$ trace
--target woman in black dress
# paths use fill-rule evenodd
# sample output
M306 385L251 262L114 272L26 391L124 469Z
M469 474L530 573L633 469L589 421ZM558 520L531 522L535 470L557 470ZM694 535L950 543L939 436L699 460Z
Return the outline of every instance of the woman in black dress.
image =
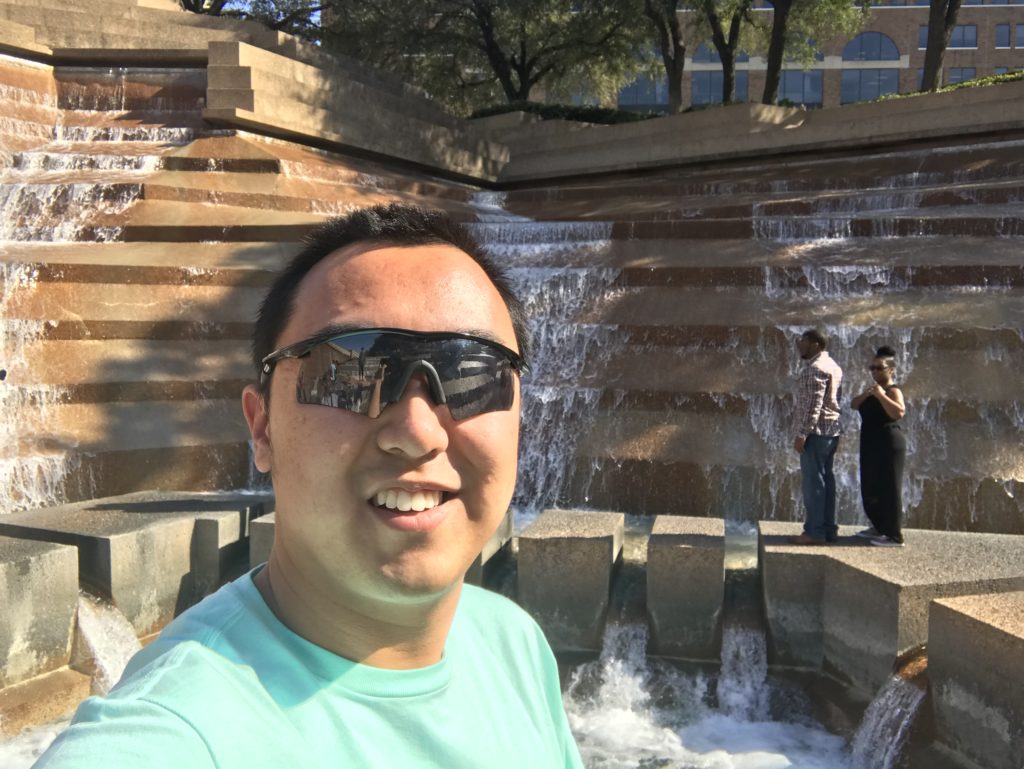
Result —
M852 400L852 406L860 412L862 420L860 440L860 470L861 494L865 513L873 526L856 535L869 539L872 545L894 547L903 546L901 527L902 511L902 482L906 448L906 442L899 421L905 414L905 404L903 394L893 381L895 371L894 350L884 345L878 349L869 369L874 384Z

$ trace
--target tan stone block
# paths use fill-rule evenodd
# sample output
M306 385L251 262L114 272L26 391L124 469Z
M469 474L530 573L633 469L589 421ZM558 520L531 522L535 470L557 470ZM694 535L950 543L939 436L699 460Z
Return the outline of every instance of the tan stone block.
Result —
M655 654L692 659L716 660L720 659L720 622L724 597L724 580L725 532L723 519L716 519L658 515L655 520L647 546L647 608L651 629L650 649Z
M557 510L547 510L518 537L518 598L521 605L532 614L544 630L550 643L556 650L600 650L608 604L612 569L621 554L625 518L623 514Z

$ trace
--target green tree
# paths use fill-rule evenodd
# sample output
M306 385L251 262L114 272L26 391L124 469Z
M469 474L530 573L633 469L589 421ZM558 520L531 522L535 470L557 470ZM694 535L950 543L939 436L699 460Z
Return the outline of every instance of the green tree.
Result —
M702 21L709 31L712 42L721 60L723 71L723 103L735 102L735 69L736 59L744 29L753 23L752 14L753 0L693 0L696 10L702 17Z
M762 101L766 104L774 104L777 100L783 61L787 59L799 61L808 67L813 62L816 51L815 41L821 41L837 37L850 37L861 29L869 14L871 2L866 0L856 5L849 0L773 0L773 13L768 45L766 78Z
M282 31L312 40L318 40L320 36L320 13L327 8L330 1L318 2L311 0L179 0L183 9L191 12L215 16L227 16L259 22L272 29Z
M941 78L942 65L945 51L956 23L962 0L930 0L928 33L921 90L923 92L934 92L942 85Z
M333 0L329 30L325 31L325 45L345 54L392 71L423 88L459 113L500 101L527 101L541 88L549 96L564 97L576 91L610 99L641 70L645 38L626 0Z

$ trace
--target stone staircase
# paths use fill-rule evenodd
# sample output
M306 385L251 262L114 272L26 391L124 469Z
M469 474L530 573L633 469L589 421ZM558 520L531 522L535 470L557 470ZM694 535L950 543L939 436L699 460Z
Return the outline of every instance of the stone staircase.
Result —
M3 512L144 489L231 489L250 485L247 437L238 404L239 392L251 376L248 348L251 321L266 286L309 228L327 216L374 203L397 200L447 208L462 219L473 217L469 187L425 175L209 125L202 118L206 87L204 71L179 67L102 69L0 65L0 96L9 108L0 167L0 367L5 371L0 482Z
M867 385L866 365L876 345L894 345L904 366L898 375L911 407L905 423L910 443L906 496L908 525L929 528L1024 533L1022 432L1024 424L1017 385L1024 363L1024 264L1020 259L1024 165L1020 138L1012 136L991 141L902 148L888 152L735 164L514 189L504 199L509 212L534 219L591 221L604 229L600 244L548 243L566 266L618 271L576 319L581 334L604 328L603 344L590 350L580 378L599 390L596 409L576 441L575 471L562 490L560 503L644 514L660 513L800 520L797 463L788 436L791 376L796 372L795 338L805 327L820 326L832 335L835 355L847 371L846 399ZM841 519L849 524L862 521L856 475L858 416L849 411L839 459ZM539 231L539 223L517 225Z

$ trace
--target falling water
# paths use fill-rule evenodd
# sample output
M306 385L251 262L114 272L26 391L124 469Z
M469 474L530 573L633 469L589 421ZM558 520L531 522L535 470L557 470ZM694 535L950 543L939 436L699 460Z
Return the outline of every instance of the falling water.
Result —
M73 465L59 439L47 434L46 427L51 410L60 400L61 388L36 384L30 379L29 351L46 330L43 321L18 319L14 306L25 294L35 290L38 271L34 265L0 261L0 368L6 373L0 382L0 514L36 507L51 506L59 501L65 477Z
M892 769L901 752L916 714L925 694L924 688L902 677L894 675L881 688L869 706L851 743L851 769Z
M79 639L87 655L93 659L95 665L92 680L93 694L105 695L119 679L130 659L141 647L132 626L124 615L113 605L91 595L80 593L78 601L78 612L77 616Z
M687 673L662 661L646 658L647 631L644 625L610 625L607 631L600 659L580 666L572 674L564 698L571 726L587 769L778 769L791 766L803 769L835 769L846 766L843 738L828 733L806 715L806 708L789 702L779 710L780 721L768 721L760 704L751 711L742 703L729 701L734 710L713 706L713 677L701 672ZM744 663L730 666L731 682L717 685L720 698L723 687L753 692L768 685L756 683L761 671L755 670L750 681L741 681L744 671L753 670ZM749 639L739 634L727 638L722 658L740 660Z
M519 528L528 524L542 510L567 499L570 485L585 490L589 479L576 476L576 446L591 424L603 389L593 375L613 353L611 326L578 323L578 317L607 295L619 272L613 269L590 266L583 268L556 266L565 250L598 252L607 246L611 224L600 222L534 222L502 211L503 196L485 193L473 199L482 221L469 227L490 254L504 262L527 311L531 344L531 374L524 379L519 474L513 503ZM574 493L573 504L579 506L581 501Z

